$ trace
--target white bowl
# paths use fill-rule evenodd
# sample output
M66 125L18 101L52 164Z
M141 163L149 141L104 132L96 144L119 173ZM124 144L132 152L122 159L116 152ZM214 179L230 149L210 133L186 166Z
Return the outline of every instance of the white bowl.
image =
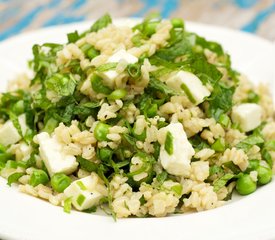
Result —
M198 213L178 215L162 218L136 218L122 219L115 222L111 217L94 214L88 214L74 211L70 214L63 213L62 208L53 206L45 201L18 192L16 186L8 187L5 180L0 177L0 239L7 239L29 240L56 239L91 239L96 238L117 240L166 239L235 239L266 240L275 238L275 181L259 189L254 193L248 196L233 200L224 206L213 210ZM193 31L206 37L210 40L218 41L223 45L225 50L231 54L234 68L245 74L255 83L264 82L274 84L274 62L275 50L273 44L258 37L244 33L222 28L188 22L186 25L188 30ZM0 90L4 90L7 82L19 73L26 71L27 67L27 60L31 58L31 48L34 43L57 42L66 42L66 33L71 32L76 29L82 31L90 26L92 22L84 22L75 24L53 27L19 35L0 43L0 71L1 81ZM120 19L115 21L116 24L134 24L137 20L129 19ZM274 85L270 88L275 92Z

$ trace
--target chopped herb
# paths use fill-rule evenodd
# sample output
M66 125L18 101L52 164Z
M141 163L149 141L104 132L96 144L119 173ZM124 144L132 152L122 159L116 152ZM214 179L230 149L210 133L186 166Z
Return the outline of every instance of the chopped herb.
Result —
M79 40L80 37L77 31L73 31L75 32L69 33L67 34L68 42L69 43L74 43L78 40Z
M79 161L80 167L80 168L86 171L91 172L95 172L97 171L99 166L97 166L99 165L95 163L79 156L77 158L78 163Z
M230 173L228 173L226 174L213 182L214 190L216 192L217 192L229 182L227 181L230 181L233 177L234 179L235 175Z
M6 183L10 186L12 185L10 184L17 182L19 178L23 176L24 175L26 174L23 173L18 172L11 174L8 178L8 183Z
M112 20L109 14L106 14L100 18L94 23L90 29L91 32L96 32L103 28L107 27L108 25L112 23Z
M112 91L111 89L103 84L103 79L97 75L95 74L93 74L91 78L91 82L93 90L98 93L102 93L106 95L109 95Z

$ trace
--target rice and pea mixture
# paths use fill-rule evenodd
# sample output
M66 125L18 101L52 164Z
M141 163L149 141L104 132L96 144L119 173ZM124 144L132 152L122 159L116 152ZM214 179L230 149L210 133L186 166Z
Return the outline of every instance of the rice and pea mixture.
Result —
M275 170L275 133L274 110L271 97L266 86L260 85L256 88L243 76L231 68L230 57L218 43L208 41L202 37L185 30L182 19L162 20L157 17L149 17L134 27L113 25L109 14L98 19L85 33L68 33L68 42L64 45L52 43L33 46L33 59L30 64L35 76L30 79L22 75L9 84L9 92L1 94L0 107L0 166L1 176L7 179L9 185L17 182L20 191L46 200L55 205L63 206L65 212L70 212L71 208L86 212L93 212L100 207L117 218L154 216L159 217L174 213L206 210L218 207L230 199L234 189L243 196L252 193L260 186L269 183Z

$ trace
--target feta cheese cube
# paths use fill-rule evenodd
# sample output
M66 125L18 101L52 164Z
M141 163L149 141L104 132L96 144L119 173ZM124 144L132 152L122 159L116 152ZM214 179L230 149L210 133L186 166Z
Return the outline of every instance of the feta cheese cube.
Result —
M61 172L67 174L69 174L75 171L78 165L75 156L66 154L62 151L62 146L57 140L55 137L50 137L49 133L43 132L37 135L36 136L36 141L39 145L39 149L40 155L45 164L46 167L50 175L51 176L55 174L55 173L59 173Z
M244 103L237 106L233 107L231 117L233 122L239 125L242 131L247 132L252 130L259 126L261 123L262 109L260 105L253 103Z
M122 49L113 54L112 56L108 58L107 63L124 61L128 64L132 64L138 62L138 58L127 52L126 50ZM112 88L114 87L114 79L120 74L115 70L110 70L103 72L99 73L100 76L104 78L105 82L106 85Z
M105 196L96 189L98 182L98 178L96 174L93 174L89 176L78 180L77 180L70 184L70 186L65 189L64 193L67 198L71 197L72 199L72 203L75 208L79 210L84 210L92 207L98 204L100 200L100 199Z
M207 87L203 85L200 79L195 75L189 72L184 71L180 71L166 81L166 84L170 87L176 91L185 93L191 102L192 102L196 105L197 105L203 102L204 98L210 96L210 92L207 88Z
M14 144L21 140L21 138L22 138L17 130L14 126L11 120L6 121L4 124L0 129L0 143L5 146L7 146L11 144ZM21 127L22 133L24 136L27 130L26 118L25 114L23 114L18 117L18 120Z
M161 145L160 151L159 160L163 168L169 173L173 175L180 176L185 176L185 177L189 176L191 168L191 159L195 152L192 146L189 142L187 138L186 134L181 123L172 123L167 126L159 130L158 139ZM168 152L165 146L166 140L164 140L167 136L168 131L172 136L172 147L173 149L172 154Z

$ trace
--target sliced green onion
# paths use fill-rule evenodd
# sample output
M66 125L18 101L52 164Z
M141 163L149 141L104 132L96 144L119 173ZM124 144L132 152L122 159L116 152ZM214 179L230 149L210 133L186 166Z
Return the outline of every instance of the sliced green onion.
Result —
M12 185L10 184L17 182L19 178L23 176L24 175L26 174L19 172L17 172L12 174L8 177L8 182L6 183L10 186Z
M35 169L31 175L29 182L29 184L33 186L34 187L40 184L45 184L49 182L49 178L46 172L42 170Z
M224 114L221 114L219 118L218 122L224 126L225 127L229 127L231 123L231 121L228 115Z
M172 185L171 190L173 191L177 194L175 195L181 196L183 188L181 184L178 184L173 186Z
M84 195L80 194L77 198L77 200L76 200L79 206L83 206L82 205L86 198Z
M118 63L116 62L109 62L111 63L107 63L103 64L96 68L97 71L100 72L105 72L107 71L116 69Z
M182 83L181 86L181 88L185 93L188 98L192 103L196 103L196 101L191 92L185 83Z
M219 139L216 140L211 146L211 148L217 152L223 152L225 149L225 144L224 139L219 138Z
M117 89L113 91L107 98L110 100L116 100L124 98L127 94L127 91L124 89Z
M134 64L129 64L127 67L127 71L130 77L132 77L134 79L138 79L141 75L141 68L140 64L136 63Z
M86 186L82 183L84 182L78 181L77 180L77 185L78 185L80 189L84 191L87 190Z
M171 155L173 154L173 136L169 130L166 135L165 144L165 149L168 154Z

